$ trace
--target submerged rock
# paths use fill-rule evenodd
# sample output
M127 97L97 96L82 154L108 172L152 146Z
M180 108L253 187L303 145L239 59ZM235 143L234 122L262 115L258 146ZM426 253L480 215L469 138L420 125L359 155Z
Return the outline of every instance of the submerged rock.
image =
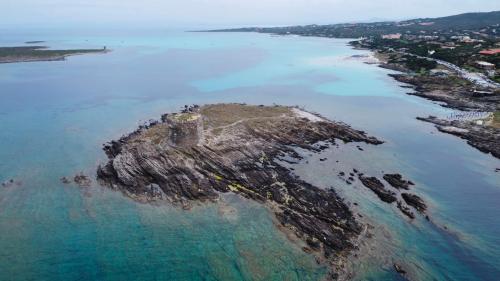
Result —
M82 187L90 187L92 182L90 178L82 173L79 173L73 177L73 181L79 186Z
M70 184L72 182L71 179L65 176L61 178L60 177L60 181L64 184Z
M405 275L406 273L406 272L401 265L400 265L396 263L393 264L395 265L393 265L396 272L400 274Z
M18 181L14 179L10 179L8 180L7 180L1 183L1 186L7 188L9 188L15 186L21 186L22 184L22 182L20 181Z
M312 185L291 174L289 170L280 164L279 158L284 156L298 158L294 146L316 153L322 149L314 145L319 142L334 143L338 141L378 144L382 142L344 124L331 121L295 108L279 106L252 106L237 104L219 104L185 109L184 113L163 116L162 121L141 128L129 135L104 147L109 159L108 163L98 168L98 179L109 187L119 190L132 197L143 201L166 200L176 203L195 201L217 200L220 193L231 192L264 203L271 208L281 224L290 229L313 249L323 252L324 256L337 259L354 248L354 240L363 229L342 199L332 190L325 190Z

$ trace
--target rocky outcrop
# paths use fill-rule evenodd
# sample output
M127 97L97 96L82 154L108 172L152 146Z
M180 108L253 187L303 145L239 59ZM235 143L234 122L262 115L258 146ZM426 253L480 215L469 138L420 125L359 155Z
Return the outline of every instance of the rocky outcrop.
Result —
M21 186L22 184L22 182L14 179L10 179L5 181L4 180L1 184L0 183L1 187L8 188L16 186Z
M110 162L98 168L98 179L104 184L141 201L166 200L180 204L186 208L195 201L213 201L218 199L220 193L233 192L250 199L264 203L273 210L279 222L305 241L310 248L322 252L325 257L337 259L356 247L354 240L362 231L362 227L344 201L332 190L321 189L296 177L276 159L285 156L300 159L293 147L314 151L326 149L329 145L317 146L317 142L363 142L377 145L382 142L342 123L333 122L298 109L278 106L253 106L234 104L222 104L191 108L180 114L196 114L203 124L202 137L195 142L183 142L181 146L172 144L168 115L163 117L162 121L143 126L131 134L104 146ZM187 116L175 116L181 119Z
M398 209L405 215L409 218L412 219L416 218L415 217L415 215L408 206L402 205L404 204L400 201L398 201L397 204Z
M402 197L408 205L412 206L420 212L426 212L424 211L428 208L427 207L425 203L419 196L413 194L405 193L401 193Z
M388 203L392 203L396 201L397 199L394 192L392 192L386 189L381 181L375 177L358 176L363 185L371 190L383 201Z
M415 185L410 181L404 180L401 174L386 174L382 177L393 187L399 192L397 193L385 188L384 184L378 178L365 176L361 173L357 173L358 177L364 186L370 189L377 195L379 199L386 203L391 204L397 201L397 208L406 216L411 219L415 219L415 214L409 206L411 206L421 213L424 213L427 207L424 201L419 196L408 193L399 193L400 190L408 190L410 185ZM406 203L405 205L401 200L397 200L400 195Z
M401 174L385 174L383 177L385 181L386 181L392 186L395 188L400 189L409 190L410 185L414 185L414 183L408 180L404 180Z
M464 79L452 75L448 77L438 77L430 75L416 75L404 67L398 70L405 73L388 74L398 81L407 84L402 87L408 87L407 85L414 90L408 94L439 102L441 106L465 111L488 112L496 112L500 111L500 90L497 86L492 89L482 89ZM468 144L486 153L491 153L495 158L500 158L500 130L498 126L477 126L474 122L445 120L432 117L423 118L418 116L418 120L435 123L439 131L457 136L467 140ZM392 68L389 66L399 66L401 65L389 62L382 62L381 67Z
M92 179L83 173L81 172L71 177L73 178L67 177L65 176L60 178L60 181L64 184L69 184L74 183L80 187L90 187L92 184Z
M458 83L456 79L448 77L444 78L425 75L413 75L405 73L401 74L391 74L389 75L398 81L403 83L410 84L415 91L407 93L434 101L441 102L443 106L462 110L491 111L499 110L500 100L500 94L488 94L484 95L478 94L474 94L475 87L469 83L465 82L465 80L460 80L464 83ZM408 72L408 70L403 70L404 72Z

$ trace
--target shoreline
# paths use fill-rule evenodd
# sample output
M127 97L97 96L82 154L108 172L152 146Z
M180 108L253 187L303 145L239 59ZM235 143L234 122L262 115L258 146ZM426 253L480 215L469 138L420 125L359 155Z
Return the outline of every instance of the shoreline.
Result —
M500 160L500 126L494 116L500 111L500 90L496 89L492 94L478 91L469 83L455 85L455 81L449 82L456 77L436 77L412 75L410 70L401 65L392 63L388 61L388 57L375 50L369 50L380 60L379 67L402 72L401 74L387 74L395 80L409 86L400 85L404 88L410 88L415 91L406 94L420 97L431 101L438 102L440 106L452 109L468 112L489 112L492 117L484 117L472 118L468 120L451 120L441 119L435 116L417 117L417 120L434 124L440 132L450 134L461 138L467 140L467 144L472 146L482 152L491 155Z
M435 116L429 116L425 117L419 116L415 118L420 121L434 124L436 129L442 133L450 134L463 139L467 141L467 144L486 154L489 154L500 160L500 116L500 88L493 89L491 93L478 90L473 86L471 82L463 78L458 75L449 77L440 77L422 76L414 75L411 70L401 64L389 62L392 54L382 53L375 49L360 46L356 44L357 40L347 43L352 49L370 51L372 56L378 60L378 63L364 62L367 64L375 64L379 67L402 73L386 74L398 82L402 83L401 88L413 89L413 92L407 92L406 94L426 99L435 102L439 102L439 106L464 112L489 112L492 117L474 118L467 120L453 120L441 119ZM456 85L456 81L449 81L455 78L463 83Z

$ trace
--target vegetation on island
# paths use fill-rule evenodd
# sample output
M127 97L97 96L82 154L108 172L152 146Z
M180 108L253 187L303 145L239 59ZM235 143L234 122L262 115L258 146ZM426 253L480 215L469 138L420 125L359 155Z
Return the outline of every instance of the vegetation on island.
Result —
M96 53L105 52L107 48L97 49L82 49L60 50L55 50L49 49L44 46L20 46L16 47L0 47L0 63L22 62L33 61L59 60L63 60L66 56L81 54Z

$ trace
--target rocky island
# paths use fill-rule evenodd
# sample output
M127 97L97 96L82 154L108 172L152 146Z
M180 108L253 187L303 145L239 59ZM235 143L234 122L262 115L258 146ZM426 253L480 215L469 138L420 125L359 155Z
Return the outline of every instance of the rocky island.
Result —
M161 121L155 121L116 141L112 141L103 147L110 161L98 168L97 178L103 184L142 202L167 201L189 210L194 202L216 202L223 193L232 192L265 205L273 212L281 228L289 230L307 244L304 251L317 253L321 260L332 262L332 279L336 279L344 266L347 255L358 246L356 241L365 228L334 189L323 189L302 180L285 167L284 162L302 159L294 148L300 148L313 152L319 152L338 142L361 142L378 145L381 141L345 124L331 121L295 107L277 106L255 106L239 104L218 104L212 105L186 107L182 112L163 115ZM364 183L383 199L390 196L389 204L397 200L396 188L392 191L386 190L377 178L369 178L374 185ZM390 184L407 189L409 182L402 179L401 175L389 175ZM405 205L408 213L410 208ZM398 204L403 204L399 199Z
M54 50L48 49L44 46L20 46L18 47L0 47L0 63L32 62L39 61L58 61L65 60L66 57L76 55L95 53L104 53L108 51L105 47L101 49L83 49L61 50ZM43 41L32 41L26 43L37 43Z

